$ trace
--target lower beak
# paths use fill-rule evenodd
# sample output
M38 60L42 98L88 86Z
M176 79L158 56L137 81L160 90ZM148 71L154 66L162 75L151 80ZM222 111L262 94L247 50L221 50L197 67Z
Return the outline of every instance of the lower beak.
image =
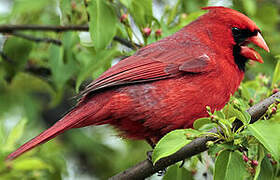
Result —
M262 63L263 63L262 57L261 57L259 53L252 48L250 48L246 46L241 46L241 49L240 54L245 57L252 60ZM258 34L254 36L250 37L246 40L247 42L252 43L258 46L268 52L270 52L270 51L265 41L259 32L258 33Z

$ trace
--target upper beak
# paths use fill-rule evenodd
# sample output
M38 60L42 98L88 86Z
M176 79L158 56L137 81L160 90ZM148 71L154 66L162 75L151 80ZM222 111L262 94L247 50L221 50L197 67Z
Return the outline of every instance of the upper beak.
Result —
M258 34L255 36L253 36L247 39L249 41L253 43L263 49L268 52L270 52L270 51L265 41L259 31Z
M254 36L250 37L247 39L245 44L240 46L241 48L240 54L247 58L258 62L263 63L262 57L261 57L259 53L252 48L246 47L247 43L253 43L261 48L263 48L265 51L270 52L270 51L265 41L259 32L258 33L258 34Z

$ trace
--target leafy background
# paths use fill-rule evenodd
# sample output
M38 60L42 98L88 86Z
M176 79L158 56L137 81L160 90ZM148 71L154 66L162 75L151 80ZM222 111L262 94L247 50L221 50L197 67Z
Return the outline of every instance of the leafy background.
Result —
M51 43L35 42L24 39L15 34L5 33L0 34L0 144L0 179L105 179L129 167L146 158L145 154L150 148L147 144L141 141L132 141L119 138L116 131L110 127L106 126L81 128L69 131L49 142L24 155L13 162L5 163L3 158L17 147L36 135L61 118L77 101L73 96L87 84L119 60L136 52L114 40L115 36L143 45L151 43L175 32L205 12L199 8L208 5L222 5L229 6L246 14L258 24L271 50L269 54L259 50L266 63L262 64L249 63L245 81L250 82L257 77L270 81L280 50L280 15L279 17L280 7L279 1L267 0L232 0L221 1L171 0L67 0L0 0L0 24L31 24L52 26L79 25L89 25L89 32L71 31L64 32L26 31L22 33L29 36L53 38L62 41L62 46ZM209 167L201 164L198 173L186 170L176 174L177 168L173 166L163 179L182 179L187 176L192 177L193 173L197 179L203 178ZM257 102L265 97L261 96L249 97L252 93L247 93L247 97ZM152 31L149 36L142 35L145 27L150 27ZM125 22L119 21L123 14L130 14ZM253 86L253 90L266 91L260 86ZM155 32L161 28L162 36L157 36ZM226 151L221 158L230 156ZM162 179L155 175L150 179ZM195 157L192 162L200 161ZM239 156L233 153L232 157Z

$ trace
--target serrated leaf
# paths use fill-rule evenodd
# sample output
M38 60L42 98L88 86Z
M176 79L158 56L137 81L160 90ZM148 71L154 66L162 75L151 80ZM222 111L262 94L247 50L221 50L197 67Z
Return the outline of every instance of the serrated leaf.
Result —
M101 0L90 0L92 1L88 1L88 10L90 17L89 27L89 31L91 35L92 40L96 50L101 50L106 48L113 39L116 33L118 21L113 8L109 4L107 1Z
M152 159L154 164L160 159L164 157L166 157L174 153L187 144L191 142L191 140L187 138L193 136L197 136L201 133L199 131L192 129L182 129L180 130L175 130L171 132L166 135L158 142L153 151Z
M249 130L256 139L270 152L275 159L279 159L280 157L280 136L277 136L280 130L280 122L269 120L266 121L262 120L248 126L248 128Z
M242 157L241 153L234 151L229 151L225 150L225 151L220 152L215 162L214 176L214 180L237 180L244 179L248 176L248 172L246 170L246 166L242 158Z

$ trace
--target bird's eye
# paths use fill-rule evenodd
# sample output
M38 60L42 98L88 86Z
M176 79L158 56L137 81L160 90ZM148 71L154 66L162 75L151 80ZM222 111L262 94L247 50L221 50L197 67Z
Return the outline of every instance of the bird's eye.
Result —
M240 35L241 34L241 30L239 28L233 27L232 30L233 35L236 36Z

